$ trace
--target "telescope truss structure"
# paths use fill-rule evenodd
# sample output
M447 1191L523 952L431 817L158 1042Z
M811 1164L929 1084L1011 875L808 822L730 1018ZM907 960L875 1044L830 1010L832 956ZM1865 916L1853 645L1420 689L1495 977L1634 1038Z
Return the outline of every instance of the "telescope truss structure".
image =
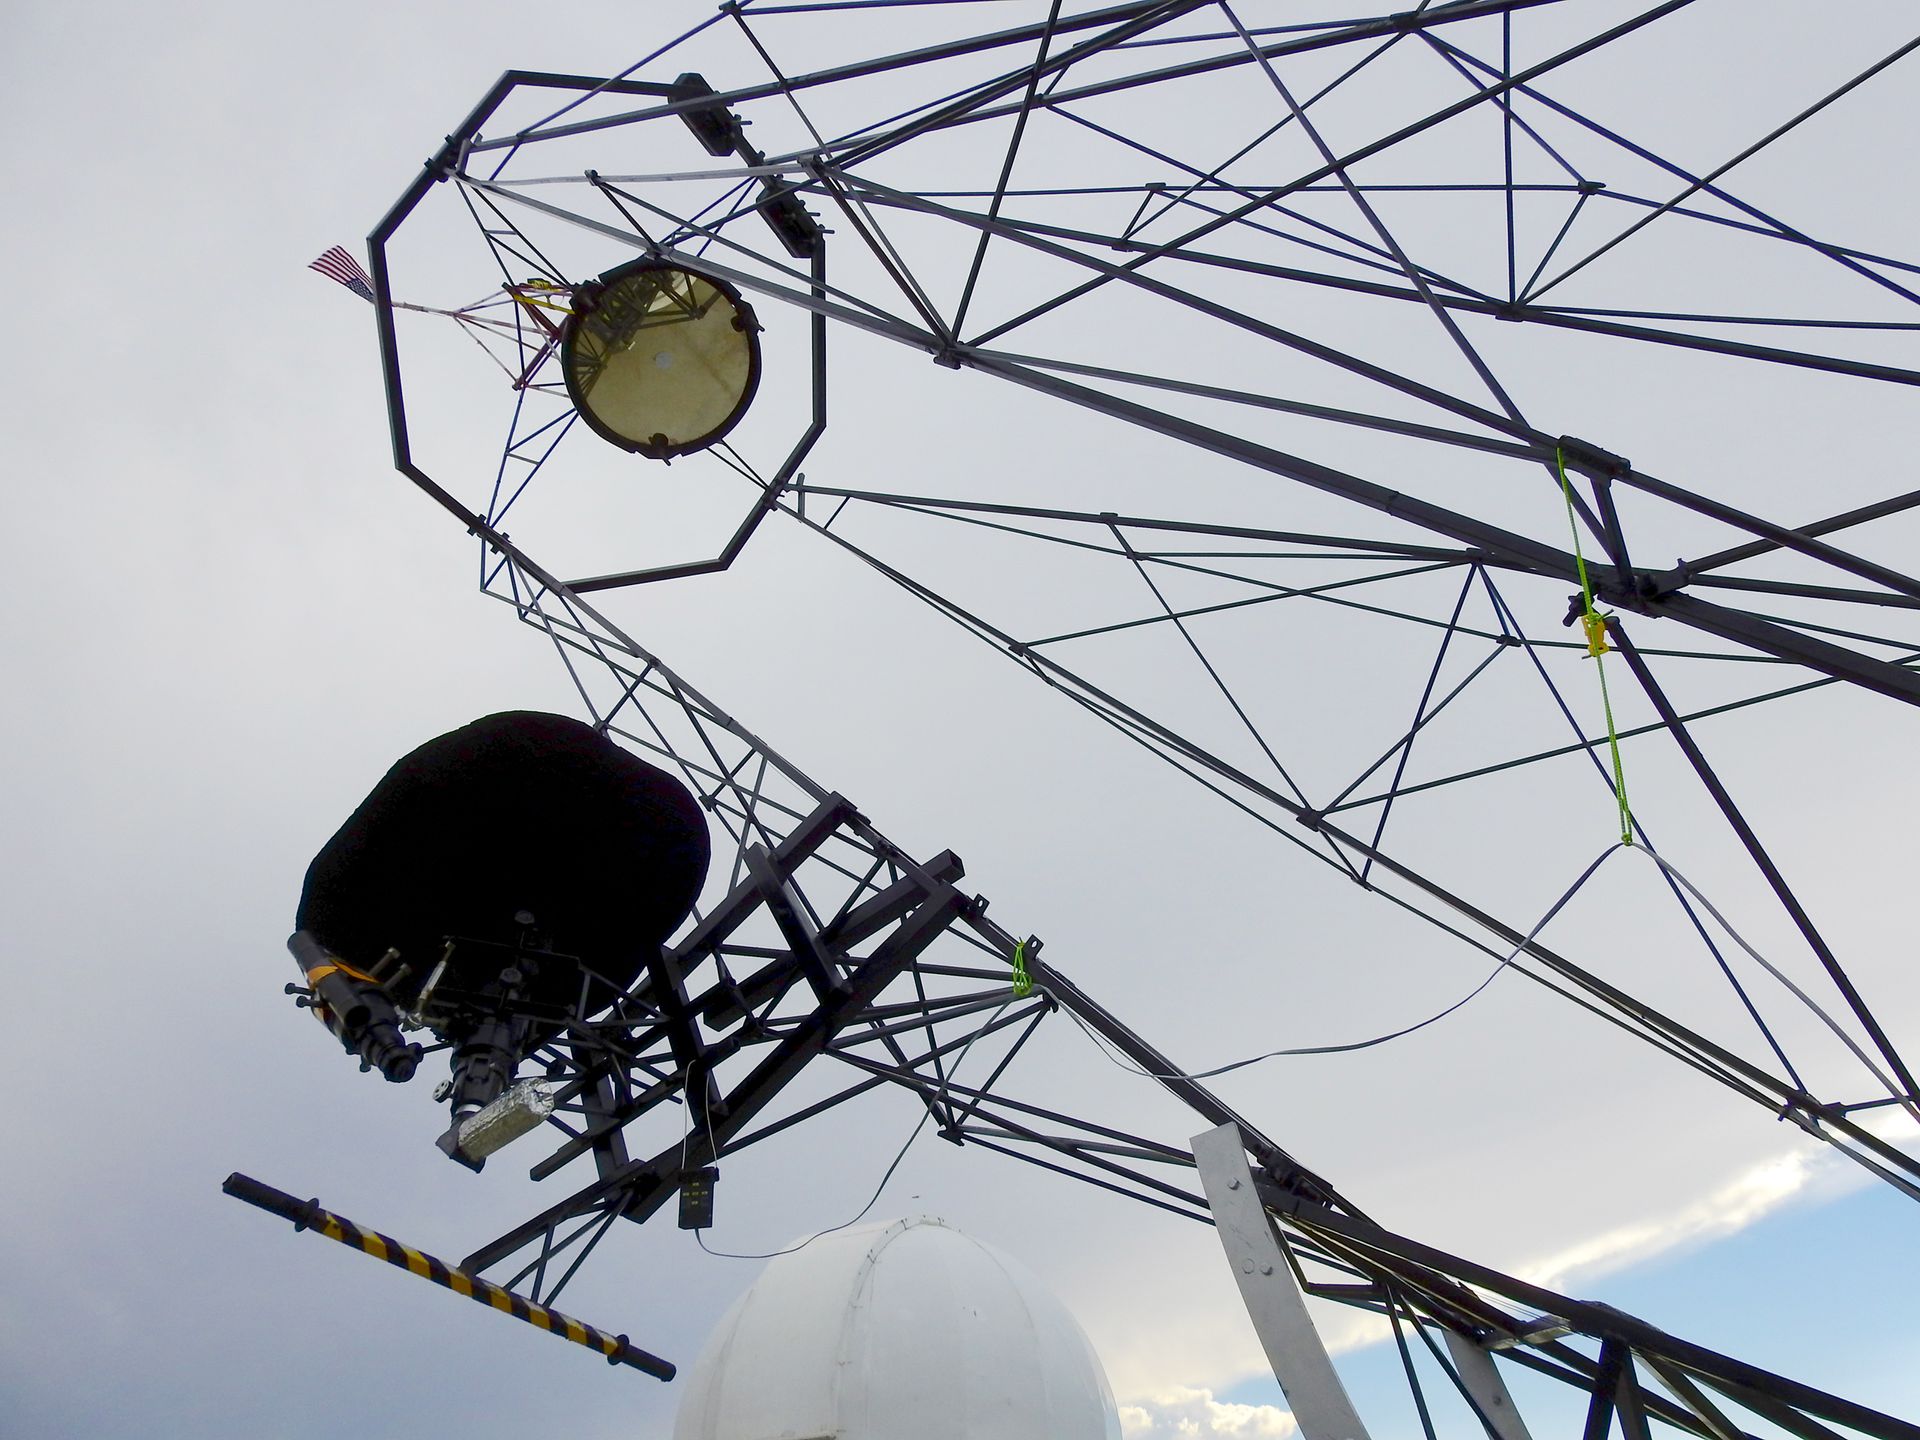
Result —
M479 541L481 588L553 641L596 725L684 777L713 816L725 887L613 1011L579 1017L537 1057L562 1082L561 1142L534 1177L592 1158L594 1179L467 1259L550 1302L620 1219L646 1220L699 1168L889 1083L915 1092L937 1131L1208 1222L1186 1136L1152 1136L1019 1100L1020 1058L1043 1021L1063 1010L1207 1125L1237 1127L1267 1218L1304 1290L1388 1316L1418 1398L1421 1344L1493 1435L1514 1437L1436 1335L1564 1381L1589 1395L1587 1436L1645 1436L1651 1422L1726 1440L1760 1422L1799 1436L1920 1436L1915 1427L1387 1231L1090 998L963 890L955 856L918 860L699 692L610 618L601 595L727 569L776 514L862 562L1313 858L1834 1146L1908 1196L1920 1197L1920 1162L1860 1114L1919 1104L1910 1068L1710 760L1699 735L1704 719L1836 685L1885 705L1920 703L1920 583L1885 559L1920 495L1879 496L1807 524L1771 520L1526 418L1483 330L1497 324L1895 392L1920 380L1903 353L1920 266L1799 228L1721 183L1726 172L1820 119L1919 45L1881 56L1713 170L1690 171L1555 96L1560 80L1681 22L1690 0L1672 0L1586 29L1592 8L1545 0L1457 0L1386 15L1256 27L1220 0L1049 7L1044 19L964 33L944 13L1000 18L996 7L862 3L734 5L615 78L509 72L481 99L370 236L369 257L397 466ZM1640 735L1670 739L1800 937L1856 1068L1827 1090L1790 1060L1719 919L1677 874L1662 879L1756 1032L1736 1042L1679 1022L1447 881L1388 838L1395 805L1566 756L1586 756L1607 791L1621 790L1608 746ZM748 501L710 553L569 574L511 534L581 448L554 356L571 288L639 255L725 279L790 336L812 377L803 402L687 461L740 481ZM945 495L808 481L801 470L827 431L830 335L891 344L1135 430L1261 491L1250 499L1206 488L1207 513L1108 507L990 490ZM1414 638L1413 715L1388 724L1378 760L1339 781L1296 773L1217 659L1210 617L1283 605L1358 612ZM488 473L445 471L415 432L397 317L421 276L402 267L403 233L444 185L500 288L452 313L512 382L506 442ZM1636 236L1678 231L1683 247L1735 242L1853 287L1832 312L1694 311L1548 300L1548 291L1598 277ZM898 518L1085 564L1131 588L1122 608L1078 629L1055 629L900 558ZM1413 765L1421 739L1495 669L1524 676L1565 732L1447 775ZM1232 732L1109 685L1073 658L1075 642L1145 632L1170 639ZM1290 380L1259 386L1131 364L1099 307L1124 300L1218 344L1241 375L1264 356ZM1418 315L1437 348L1402 367L1287 325L1285 306L1328 298ZM1422 250L1397 206L1467 196L1495 207L1490 283ZM779 32L899 13L918 43L865 59L783 68ZM1610 736L1558 662L1617 653L1649 717ZM1399 86L1357 140L1349 98L1414 58L1458 94ZM1466 181L1391 178L1455 144L1465 123L1488 164ZM1433 460L1435 476L1349 470L1314 454L1331 442ZM627 1129L670 1103L684 1103L682 1137L649 1157L628 1153ZM1197 114L1196 95L1214 105L1198 159L1152 133L1164 116ZM852 1082L776 1114L781 1093L831 1058ZM1560 133L1633 163L1638 187L1601 181ZM751 80L679 68L724 33ZM1551 239L1529 252L1523 211L1561 205ZM1034 269L997 291L992 263L1015 252ZM1300 500L1312 524L1274 523L1273 494ZM978 1041L992 1068L976 1083L954 1073ZM1080 185L1068 138L1101 146ZM1548 638L1563 609L1584 638ZM986 183L956 173L970 146ZM1695 558L1649 565L1671 542ZM1596 244L1583 224L1621 216Z
M1467 1357L1519 1366L1585 1392L1589 1436L1648 1437L1655 1422L1710 1440L1752 1435L1755 1421L1813 1440L1849 1433L1912 1440L1920 1428L1677 1337L1604 1304L1578 1300L1433 1248L1381 1226L1044 959L1038 937L1019 938L990 917L987 900L957 888L965 867L950 851L920 862L890 841L844 796L825 790L506 543L500 556L523 618L554 640L597 723L626 744L678 768L730 841L728 887L610 1012L577 1017L531 1058L564 1086L553 1122L565 1139L529 1173L543 1180L590 1155L595 1178L466 1257L461 1268L549 1306L620 1221L646 1222L699 1170L888 1084L913 1092L940 1138L1016 1159L1205 1224L1214 1220L1189 1144L1023 1101L1020 1059L1046 1019L1063 1014L1178 1102L1193 1121L1236 1135L1275 1243L1303 1292L1388 1317L1421 1415L1429 1413L1428 1387L1449 1386L1495 1440L1527 1435L1502 1381L1490 1394ZM680 1137L649 1157L629 1153L626 1129L676 1103L684 1111ZM832 1060L848 1069L848 1083L767 1117L802 1070ZM993 1060L982 1079L961 1081L957 1068L983 1039Z

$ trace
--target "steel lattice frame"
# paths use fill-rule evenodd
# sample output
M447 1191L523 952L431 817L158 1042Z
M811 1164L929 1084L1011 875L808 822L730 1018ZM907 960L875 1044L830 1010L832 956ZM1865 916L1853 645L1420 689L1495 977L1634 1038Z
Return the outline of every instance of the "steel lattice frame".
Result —
M1554 98L1559 74L1689 7L1671 0L1516 57L1515 12L1595 10L1552 0L1460 0L1372 18L1260 27L1218 1L1053 6L1042 19L822 68L783 72L767 28L890 4L730 5L704 27L733 26L764 81L673 79L677 41L615 79L509 73L474 107L369 239L397 465L480 539L482 588L552 638L601 727L680 766L731 839L729 887L613 1013L583 1017L543 1059L569 1080L562 1144L535 1178L591 1154L598 1178L469 1258L475 1269L518 1263L537 1300L552 1298L618 1218L646 1219L691 1169L887 1082L914 1089L941 1130L1205 1221L1183 1136L1148 1137L1023 1103L1007 1093L1019 1054L1046 1014L1064 1007L1208 1123L1240 1127L1267 1205L1309 1290L1391 1316L1417 1392L1406 1336L1443 1328L1590 1392L1588 1435L1643 1434L1651 1418L1706 1437L1743 1434L1740 1410L1797 1434L1920 1435L1913 1427L1386 1232L1041 961L1031 996L1006 988L1017 940L958 889L957 860L918 861L665 667L585 596L727 567L765 519L779 511L860 559L1330 867L1532 976L1842 1150L1906 1193L1920 1197L1920 1161L1859 1123L1857 1110L1916 1100L1911 1072L1699 747L1698 719L1829 684L1920 702L1920 639L1901 618L1920 602L1920 581L1825 538L1912 510L1917 492L1798 526L1763 519L1528 421L1466 327L1489 318L1902 387L1920 376L1884 354L1915 321L1914 265L1793 228L1720 184L1722 174L1886 69L1920 41L1880 60L1710 173L1692 174ZM1615 645L1658 719L1640 728L1675 741L1844 1002L1852 1045L1885 1093L1824 1098L1810 1092L1680 886L1671 891L1773 1049L1763 1064L1666 1016L1435 879L1383 842L1395 800L1560 756L1602 749L1544 662L1582 644L1529 634L1520 617L1581 584L1581 561L1548 527L1564 495ZM563 580L505 534L509 515L575 445L542 301L639 252L725 277L763 308L804 317L813 384L805 421L758 466L729 444L716 454L758 492L715 557ZM1352 509L1351 534L1178 513L1151 514L807 483L799 469L826 429L828 335L836 328L899 344L1333 498ZM1312 803L1197 638L1205 615L1282 602L1350 607L1435 637L1411 725L1335 798ZM441 183L458 193L505 293L450 313L498 353L515 399L498 471L473 491L419 461L405 403L391 254L396 235ZM1871 317L1626 311L1544 298L1643 229L1682 225L1786 250L1857 280L1877 305ZM842 517L871 510L1066 548L1127 578L1143 612L1071 633L1038 633L920 576ZM1106 363L1063 339L1112 296L1145 297L1227 337L1377 390L1377 411ZM1460 774L1416 778L1407 765L1425 728L1507 653L1517 651L1573 734ZM1414 444L1527 478L1527 524L1471 512L1273 444L1273 417ZM1072 641L1142 629L1177 633L1266 763L1252 763L1060 658ZM1286 327L1270 303L1301 288L1419 308L1468 377L1453 388ZM1269 108L1231 121L1254 138L1228 158L1182 159L1102 119L1109 98L1190 94L1225 77L1253 77ZM1477 287L1417 253L1383 196L1489 195L1505 210L1504 287ZM1336 145L1320 122L1352 83L1411 50L1452 80L1459 98ZM1484 183L1375 183L1378 167L1461 117L1491 117L1496 175ZM1123 184L1013 186L1041 123L1094 135L1141 172ZM1812 670L1687 712L1655 667L1680 658ZM1547 135L1549 119L1669 177L1678 193L1640 193L1596 180ZM996 182L969 191L901 182L916 152L982 135ZM983 264L1015 250L1062 280L1036 301L993 308ZM1671 568L1635 563L1668 512L1707 522L1723 543ZM821 1056L858 1070L856 1083L753 1127L783 1087ZM640 174L554 164L557 153L686 154L691 130L712 159ZM685 1095L685 1134L649 1160L627 1154L625 1127ZM1279 133L1308 157L1284 183L1251 181L1246 160ZM1566 213L1544 254L1524 253L1516 213L1546 196ZM1713 648L1640 646L1617 612L1688 626ZM1605 209L1635 217L1577 257L1580 216ZM1168 594L1183 574L1225 586L1236 598L1191 605ZM955 1062L986 1036L994 1068L977 1086L954 1078ZM1522 180L1515 151L1530 148L1566 172L1551 184ZM936 285L904 230L947 237ZM1410 604L1392 586L1432 576L1445 588ZM481 132L532 96L540 104L502 136ZM790 138L763 148L745 139L745 118ZM1315 197L1338 198L1352 223L1330 224ZM1794 570L1756 576L1749 562L1784 555ZM1810 329L1851 348L1804 349ZM1338 817L1374 807L1370 833Z

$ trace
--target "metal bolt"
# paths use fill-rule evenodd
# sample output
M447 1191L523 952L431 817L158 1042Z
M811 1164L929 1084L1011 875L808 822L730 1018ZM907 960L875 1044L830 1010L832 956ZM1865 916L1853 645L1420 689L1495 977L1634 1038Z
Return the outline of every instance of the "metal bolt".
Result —
M1274 1273L1274 1268L1272 1264L1268 1263L1263 1263L1260 1267L1261 1274L1269 1276Z
M1238 1190L1241 1186L1239 1179L1235 1178L1229 1180L1228 1187L1231 1190Z
M1254 1262L1250 1259L1244 1259L1241 1263L1242 1273L1251 1274L1254 1268Z

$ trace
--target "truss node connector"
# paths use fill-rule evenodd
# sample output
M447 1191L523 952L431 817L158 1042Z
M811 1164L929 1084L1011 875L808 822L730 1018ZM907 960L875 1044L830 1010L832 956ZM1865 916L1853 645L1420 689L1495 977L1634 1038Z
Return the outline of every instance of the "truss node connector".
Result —
M450 134L446 136L442 147L431 157L423 163L423 169L434 177L436 183L443 182L457 172L463 145L462 137Z
M674 1364L631 1345L625 1335L609 1334L385 1236L360 1227L321 1208L317 1199L304 1201L237 1172L228 1176L222 1187L224 1193L294 1223L296 1231L309 1229L465 1296L571 1342L599 1352L612 1364L623 1364L667 1382L677 1374Z
M824 232L792 187L784 181L767 178L761 183L761 197L755 207L788 254L797 260L812 260L823 245Z
M817 254L823 239L823 231L794 190L785 182L768 178L762 182L760 199L756 204L756 209L789 255L795 259L810 260Z
M1571 1334L1574 1328L1568 1321L1551 1315L1541 1315L1517 1321L1511 1334L1494 1333L1486 1342L1487 1348L1494 1350L1510 1349L1519 1346L1537 1347Z
M1562 461L1565 465L1597 478L1610 479L1630 473L1632 468L1630 460L1572 436L1561 436L1555 442Z
M690 106L680 112L680 118L710 156L719 157L732 156L744 141L741 121L719 102ZM678 77L672 87L672 102L684 105L716 94L712 87L698 72L687 72Z
M1288 1202L1302 1202L1323 1206L1332 1206L1338 1203L1335 1197L1309 1173L1295 1166L1262 1162L1256 1182L1266 1203L1283 1212L1291 1208Z
M1649 573L1636 576L1636 582L1644 599L1655 599L1683 588L1694 580L1694 572L1689 562L1677 558L1672 569L1656 574Z
M1813 1095L1803 1090L1796 1090L1789 1094L1777 1112L1777 1119L1789 1120L1813 1132L1825 1107Z
M767 157L744 136L746 122L727 107L707 80L696 72L685 72L671 86L671 102L680 107L680 118L708 154L717 158L734 157L755 168L764 165ZM787 253L795 259L810 260L819 253L825 233L789 182L766 175L760 182L761 195L754 206Z

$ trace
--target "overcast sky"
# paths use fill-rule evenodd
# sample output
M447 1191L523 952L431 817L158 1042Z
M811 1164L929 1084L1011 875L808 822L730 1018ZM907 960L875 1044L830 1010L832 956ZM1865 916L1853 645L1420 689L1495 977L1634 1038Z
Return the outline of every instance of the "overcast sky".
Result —
M0 64L13 140L0 159L9 294L7 523L15 577L0 722L12 761L0 832L11 1030L0 1138L0 1407L7 1435L399 1435L438 1425L497 1435L563 1422L581 1436L666 1437L676 1394L223 1200L218 1182L236 1168L452 1259L554 1198L503 1163L477 1178L443 1160L427 1089L361 1077L279 991L293 973L282 948L307 860L388 765L424 739L501 708L578 709L551 650L474 592L471 541L392 471L368 307L304 268L323 248L361 238L486 85L506 67L604 74L712 13L705 5L170 6L16 5ZM1332 878L794 525L772 523L733 572L625 597L613 613L679 670L917 854L955 848L1009 930L1045 936L1048 957L1185 1065L1363 1037L1432 1014L1485 976L1486 962ZM1220 1082L1230 1101L1380 1219L1421 1238L1646 1316L1730 1347L1757 1311L1781 1316L1763 1363L1910 1415L1913 1317L1798 1327L1837 1293L1911 1289L1915 1252L1898 1197L1862 1198L1857 1174L1767 1115L1532 989L1503 983L1444 1024L1361 1056L1278 1061ZM1138 1434L1286 1434L1210 1231L990 1155L922 1142L874 1213L935 1212L1028 1262L1082 1318ZM1917 427L1906 391L1513 333L1476 330L1541 427L1589 436L1662 473L1793 523L1910 488ZM1897 1041L1920 1041L1910 929L1910 718L1893 703L1828 690L1718 722L1719 763ZM942 494L1057 495L1168 514L1231 499L1240 477L1023 393L854 340L837 353L834 433L808 469L816 483ZM1617 125L1704 169L1907 39L1905 6L1858 4L1839 31L1814 9L1703 2L1594 87ZM1407 835L1468 891L1529 924L1609 840L1610 808L1585 769L1563 768L1409 814ZM714 1248L764 1251L857 1211L916 1118L907 1096L879 1095L725 1168ZM1917 218L1895 137L1912 134L1914 86L1898 68L1762 167L1753 184L1795 221L1895 254ZM1358 630L1223 634L1248 683L1326 771L1404 726L1415 693ZM666 1220L613 1237L563 1307L684 1364L758 1267L704 1255ZM1753 1040L1659 901L1650 865L1618 856L1549 937L1746 1048ZM1671 749L1629 746L1637 814L1755 941L1810 986L1818 978ZM617 493L589 456L580 483L620 524L556 503L546 533L585 558L704 545L719 505L691 465ZM875 522L863 538L1035 626L1102 603L1076 573ZM479 352L417 320L437 462L484 487L511 397ZM1051 1025L1034 1083L1175 1137L1185 1120L1063 1022ZM1657 247L1623 283L1650 304L1762 284L1802 300L1790 274ZM1484 501L1497 492L1467 465L1303 433L1302 449ZM472 246L440 262L431 225L401 271L408 299L460 304L487 285ZM1435 760L1473 765L1502 723L1559 723L1517 680ZM791 311L769 326L768 437L797 404ZM1199 687L1143 653L1106 662L1178 713ZM1125 345L1151 322L1122 308L1088 318L1087 345ZM697 57L717 85L760 78L736 40ZM1805 1018L1786 1023L1843 1091L1858 1079ZM1442 373L1460 357L1408 328L1404 363ZM1885 295L1811 291L1852 315L1889 314ZM1553 630L1565 590L1544 586L1524 619ZM1358 1353L1356 1388L1385 1395L1378 1348ZM1373 1332L1336 1313L1329 1337L1352 1348ZM1914 536L1895 525L1871 540L1896 561ZM1005 298L1038 281L1014 268L993 275ZM1651 535L1661 564L1698 537Z

